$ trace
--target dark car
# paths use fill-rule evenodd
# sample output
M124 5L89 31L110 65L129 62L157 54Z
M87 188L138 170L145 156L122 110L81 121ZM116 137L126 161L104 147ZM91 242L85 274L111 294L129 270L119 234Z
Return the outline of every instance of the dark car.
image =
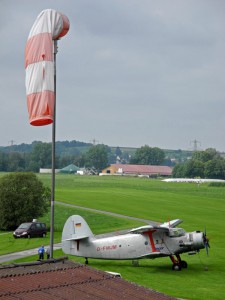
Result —
M25 237L23 238L40 237L45 237L47 234L46 224L41 222L26 222L28 223L23 223L15 230L13 234L14 238L18 238Z

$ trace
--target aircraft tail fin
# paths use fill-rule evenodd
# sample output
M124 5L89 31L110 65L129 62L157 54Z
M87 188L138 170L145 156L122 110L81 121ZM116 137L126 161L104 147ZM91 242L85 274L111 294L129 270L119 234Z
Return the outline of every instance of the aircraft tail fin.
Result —
M63 231L62 234L62 242L66 241L79 240L87 238L92 237L94 236L90 228L86 222L81 216L77 215L73 215L69 217L64 225Z
M89 238L94 238L94 236L90 228L86 222L81 216L77 215L71 215L67 220L64 226L62 234L62 249L65 254L68 254L82 256L80 251L81 245L85 245L88 241Z

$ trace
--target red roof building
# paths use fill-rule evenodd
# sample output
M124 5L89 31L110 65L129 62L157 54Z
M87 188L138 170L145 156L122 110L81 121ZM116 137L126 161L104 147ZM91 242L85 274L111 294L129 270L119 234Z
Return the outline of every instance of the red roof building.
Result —
M50 260L40 262L16 264L5 266L0 266L0 299L9 300L40 300L44 299L55 300L59 299L70 300L81 300L86 299L97 300L114 300L123 299L136 300L140 299L145 300L167 300L175 298L151 290L116 277L105 272L96 270L85 265L64 259Z
M168 166L148 165L139 165L121 164L113 164L103 170L102 171L103 174L111 174L130 175L138 175L157 176L171 176L172 174L172 168Z

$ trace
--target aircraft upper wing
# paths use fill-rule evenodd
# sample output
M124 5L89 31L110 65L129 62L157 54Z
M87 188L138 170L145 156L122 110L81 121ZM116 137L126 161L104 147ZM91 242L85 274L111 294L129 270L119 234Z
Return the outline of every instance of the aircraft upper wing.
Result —
M164 227L169 228L173 228L177 226L179 224L183 222L181 219L174 219L176 220L172 220L168 222L166 222L160 225L160 227L166 228Z
M151 231L155 231L168 232L169 230L168 228L164 227L156 226L147 225L143 226L140 227L136 228L135 228L129 231L132 233L143 233Z
M169 230L169 228L173 228L177 226L179 224L183 222L181 219L177 219L167 222L163 223L158 226L147 225L136 228L130 230L131 233L143 233L151 231L155 231L168 232Z

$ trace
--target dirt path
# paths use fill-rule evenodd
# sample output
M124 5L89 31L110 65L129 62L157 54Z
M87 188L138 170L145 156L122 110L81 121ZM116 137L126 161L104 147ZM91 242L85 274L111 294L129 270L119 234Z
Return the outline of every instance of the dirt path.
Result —
M85 210L108 215L121 218L129 219L146 223L152 225L157 225L160 223L158 222L157 222L145 219L133 217L120 214L106 211L100 210L95 209L91 208L84 207L71 204L68 204L63 202L55 201L55 203L61 205L65 206L72 207Z

